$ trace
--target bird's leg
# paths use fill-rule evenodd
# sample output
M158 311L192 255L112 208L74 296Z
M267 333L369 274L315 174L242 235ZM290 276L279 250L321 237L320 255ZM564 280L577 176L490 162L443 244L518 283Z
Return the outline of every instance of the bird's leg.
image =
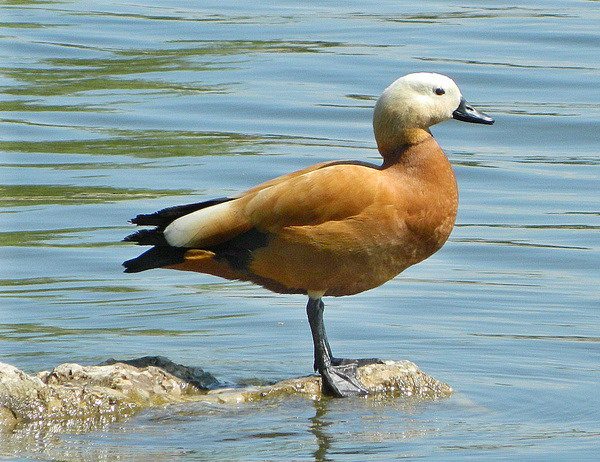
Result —
M324 304L320 298L314 299L310 297L307 306L307 313L313 339L314 347L314 369L319 372L323 380L324 391L338 397L345 397L355 395L364 395L368 394L367 390L361 385L356 376L357 368L361 365L370 364L376 362L382 362L376 359L358 360L338 359L333 357L331 351L326 334L323 319Z

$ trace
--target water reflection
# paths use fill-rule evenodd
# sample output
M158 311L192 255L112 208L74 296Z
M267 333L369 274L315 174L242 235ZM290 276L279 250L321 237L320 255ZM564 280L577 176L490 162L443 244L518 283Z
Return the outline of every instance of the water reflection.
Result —
M80 461L95 460L113 460L120 458L119 449L88 444L84 445L65 444L69 439L69 434L84 434L88 432L106 430L116 423L131 415L132 411L126 411L119 414L104 414L100 416L87 418L82 421L77 419L35 421L22 424L15 429L9 430L10 437L5 433L0 435L0 454L7 457L18 456L21 461L23 456L35 459ZM66 437L60 437L66 433Z
M352 398L348 400L325 398L313 401L314 416L309 418L307 424L309 433L314 436L314 447L311 454L316 462L320 462L337 460L341 454L356 456L356 460L364 460L367 454L380 454L379 460L394 460L412 456L410 442L429 437L440 433L439 427L434 423L419 418L423 408L431 404L431 400L414 398L395 398L389 394L364 398Z
M329 399L322 399L320 400L313 400L313 406L315 410L315 416L310 418L309 431L315 436L317 447L314 451L313 455L315 462L333 461L327 455L331 445L333 438L326 429L331 425L331 422L326 419L329 406Z
M188 330L166 329L147 329L134 327L130 327L69 328L31 323L27 324L21 323L19 324L0 324L0 340L5 341L31 341L42 342L54 339L63 340L69 337L94 336L109 334L116 334L126 336L163 336L167 337L182 336L204 336L210 334L210 330Z
M44 154L80 154L100 156L105 155L129 156L139 158L197 157L223 155L254 155L262 153L264 145L284 145L338 147L366 149L366 146L346 140L329 138L273 135L261 135L221 132L209 132L173 130L124 130L95 128L87 130L99 133L100 137L90 139L26 141L27 140L12 141L0 140L0 150L8 152ZM27 168L45 166L53 169L55 164L22 164L3 164L7 167L18 167ZM98 168L101 164L78 164L72 164L76 168L86 165ZM120 164L112 164L112 168L121 168L124 164L121 160ZM133 167L137 168L148 165L136 163ZM55 125L60 128L65 125Z
M543 69L566 70L578 70L593 71L598 69L596 67L580 66L568 64L562 65L557 65L555 61L551 61L541 64L532 64L529 60L527 63L523 63L500 61L474 60L475 59L455 59L435 57L416 57L415 59L427 62L435 62L452 64L456 63L465 64L471 66L485 66L502 67L522 69Z
M464 24L465 21L474 20L486 20L502 18L522 19L533 18L566 18L570 15L540 8L530 7L511 6L491 7L469 6L462 6L456 10L444 10L440 12L423 13L415 14L389 14L384 16L375 14L354 14L354 16L367 19L377 19L382 21L398 23L419 23L428 24L456 22L458 24Z
M318 53L334 48L349 45L337 42L313 41L283 41L279 40L263 41L257 40L211 41L178 40L172 43L184 43L189 46L155 50L141 49L115 50L85 47L72 44L46 42L45 44L54 47L77 47L95 55L84 58L48 58L41 61L39 68L13 66L9 67L0 67L0 72L24 85L4 89L5 94L36 96L61 96L91 91L95 92L102 91L152 91L184 93L228 93L231 89L231 85L221 83L209 84L199 82L187 83L177 83L160 78L161 73L222 71L229 70L235 65L235 60L223 60L225 56L245 56L251 53Z
M588 250L592 249L588 247L563 245L537 243L508 240L497 240L477 238L453 238L453 241L459 243L480 244L504 246L521 247L528 247L552 249Z
M257 136L232 133L193 132L174 130L96 130L108 136L94 139L50 141L0 141L0 150L12 152L60 154L113 155L124 155L145 158L156 158L173 157L239 154L254 154L258 152L255 145L261 142L262 138Z

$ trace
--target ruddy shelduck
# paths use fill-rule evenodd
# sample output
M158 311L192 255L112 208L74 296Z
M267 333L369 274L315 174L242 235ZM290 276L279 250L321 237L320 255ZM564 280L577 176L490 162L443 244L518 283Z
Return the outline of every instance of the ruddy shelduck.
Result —
M155 228L138 230L124 240L154 247L137 257L124 263L125 271L131 273L156 268L167 268L205 273L229 279L251 281L279 293L299 293L308 295L307 313L314 344L314 368L322 375L324 391L335 396L347 396L368 393L355 376L358 365L380 360L354 360L334 358L324 329L322 297L350 295L374 288L393 278L407 268L429 257L445 243L454 225L458 203L457 185L450 162L429 131L430 126L452 118L472 123L491 124L495 121L467 104L456 84L446 76L430 73L413 73L400 78L385 89L375 106L373 124L378 149L383 159L382 165L343 161L322 163L266 182L247 191L239 196L168 208L151 214L138 215L130 222Z

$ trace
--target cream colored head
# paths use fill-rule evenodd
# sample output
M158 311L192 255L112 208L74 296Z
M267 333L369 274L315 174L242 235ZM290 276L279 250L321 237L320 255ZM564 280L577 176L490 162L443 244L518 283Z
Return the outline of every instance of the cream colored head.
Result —
M406 144L406 139L411 131L420 130L426 130L431 126L440 122L453 118L453 114L461 104L462 96L459 89L452 79L443 75L432 73L413 73L400 78L387 87L376 103L373 121L375 136L379 148L382 153Z

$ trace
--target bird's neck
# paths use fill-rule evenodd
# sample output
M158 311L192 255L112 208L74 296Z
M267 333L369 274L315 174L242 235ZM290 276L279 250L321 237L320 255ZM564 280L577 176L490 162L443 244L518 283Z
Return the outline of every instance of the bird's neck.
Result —
M417 128L405 129L398 132L392 137L388 138L383 142L378 142L378 149L384 160L383 166L384 168L397 163L405 159L407 153L412 151L414 147L431 142L437 144L429 130Z
M431 134L427 134L427 137L423 137L420 141L400 146L395 150L383 153L384 161L381 169L400 181L404 184L417 184L425 190L430 190L438 188L453 202L457 202L457 189L455 176L448 158Z

